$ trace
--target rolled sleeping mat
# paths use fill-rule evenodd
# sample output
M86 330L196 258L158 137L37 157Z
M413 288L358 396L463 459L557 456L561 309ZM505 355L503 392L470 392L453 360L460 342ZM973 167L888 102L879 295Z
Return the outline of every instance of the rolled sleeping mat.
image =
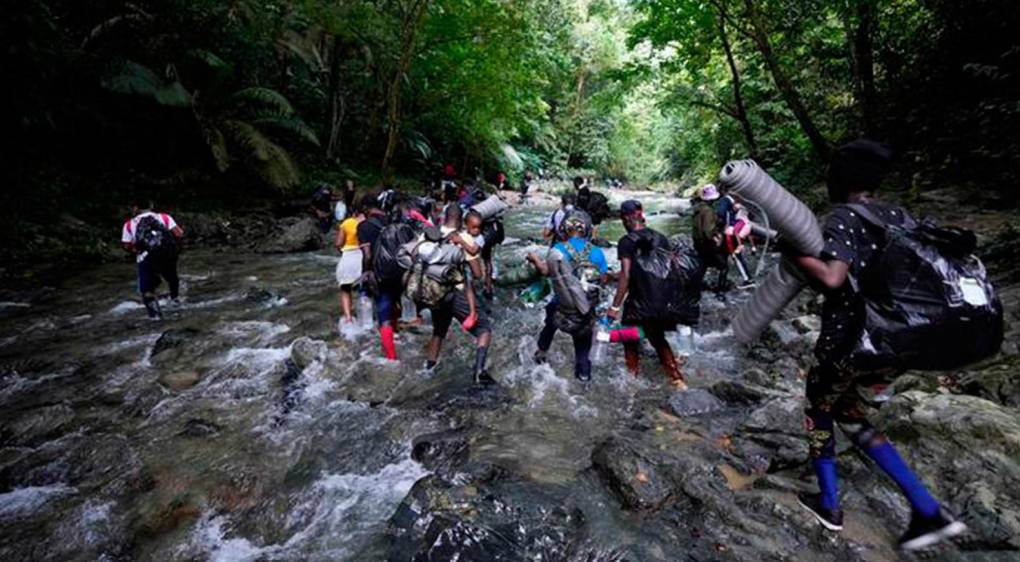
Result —
M806 255L818 256L824 247L823 237L814 213L773 179L752 160L729 161L720 172L720 183L728 188L730 192L759 206L769 218L771 223L790 245ZM738 311L733 323L734 334L741 343L749 344L756 340L766 327L805 286L806 280L793 262L786 258L758 285L750 298Z
M497 196L491 196L483 201L472 206L471 209L479 214L483 220L488 220L499 216L506 212L509 208L508 204Z
M501 287L509 287L519 285L526 285L541 278L541 275L537 269L528 262L521 266L509 267L502 271L500 276L494 280L496 284Z
M777 230L793 247L807 255L816 256L820 254L824 245L822 234L815 216L811 210L774 180L752 160L729 161L721 170L719 180L732 193L750 201L761 207Z
M784 258L770 273L738 311L732 323L734 334L740 342L747 344L754 342L768 325L803 288L806 283L801 273L789 259Z

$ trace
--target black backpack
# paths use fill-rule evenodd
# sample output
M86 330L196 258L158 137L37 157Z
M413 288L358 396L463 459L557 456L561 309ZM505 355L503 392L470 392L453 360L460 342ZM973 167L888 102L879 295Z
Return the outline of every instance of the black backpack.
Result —
M400 282L406 270L398 263L398 252L403 245L415 239L416 235L412 227L404 222L396 222L384 227L372 245L372 252L373 268L376 278L379 282Z
M501 220L497 219L492 219L484 223L482 229L482 234L485 246L489 247L501 244L505 241L505 229Z
M876 263L859 279L850 278L852 286L862 299L865 318L863 331L851 358L855 366L865 371L888 368L930 370L954 369L995 354L1001 346L1004 331L1002 306L982 264L973 254L977 239L970 231L939 226L930 221L908 221L901 225L889 225L864 205L846 205L864 220L865 224L883 234L884 243Z
M631 294L628 298L623 320L625 324L652 322L662 323L668 326L678 324L696 326L700 316L700 286L704 270L695 252L685 243L679 240L656 243L657 236L647 228L627 235L634 241L638 251L632 261L630 282Z
M134 239L134 244L137 250L148 253L151 257L156 258L171 257L177 253L177 244L176 239L169 229L158 216L149 214L142 217L138 222L135 228Z

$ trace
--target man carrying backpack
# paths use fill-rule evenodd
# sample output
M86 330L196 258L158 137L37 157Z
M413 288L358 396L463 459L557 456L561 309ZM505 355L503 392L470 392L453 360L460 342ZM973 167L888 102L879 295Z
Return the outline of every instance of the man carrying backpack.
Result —
M701 188L693 213L692 237L695 250L705 267L718 270L718 277L713 289L719 298L725 293L726 281L728 274L728 261L721 248L722 240L718 217L716 210L713 206L715 201L719 199L720 195L717 187L712 184L707 184Z
M646 278L645 272L637 265L638 260L653 256L657 250L670 248L670 244L664 235L646 226L641 203L635 200L628 200L621 203L620 216L627 234L622 237L617 245L618 255L621 265L615 297L607 315L613 319L622 319L623 324L641 326L649 342L655 350L662 366L675 385L682 390L687 388L678 362L664 334L675 329L677 322L664 315L670 308L669 296L652 292L657 283ZM640 342L624 342L626 368L635 376L640 373Z
M374 297L382 349L385 357L390 360L397 360L394 338L396 323L400 316L400 301L403 288L402 281L403 272L396 264L396 256L400 246L416 237L413 228L401 221L390 224L385 213L379 208L378 199L366 195L362 200L364 207L365 219L358 226L356 232L363 254L363 284L371 292Z
M177 265L179 253L179 241L183 235L183 231L168 213L154 213L151 201L143 210L136 204L132 206L132 218L127 220L122 227L121 241L124 249L136 255L137 285L149 317L158 320L162 315L155 292L163 278L168 283L171 302L177 304L179 295L179 278L177 272Z
M544 261L531 252L526 258L544 275L553 279L554 295L546 307L545 323L537 342L538 349L534 357L536 363L544 363L556 332L561 329L572 336L575 355L575 377L582 382L591 381L591 362L590 357L595 319L595 309L598 304L599 287L608 284L608 268L606 259L601 249L592 245L587 238L591 229L590 220L583 211L575 210L568 213L562 222L563 240L555 244Z
M834 427L837 422L845 434L897 484L912 508L911 524L899 541L900 547L909 550L921 548L964 532L967 527L938 503L882 433L868 423L857 387L870 373L860 371L852 357L865 325L866 314L860 283L876 274L884 276L895 275L892 271L878 271L884 240L883 229L869 223L864 215L880 217L882 222L890 227L910 224L915 221L901 209L872 200L872 192L879 186L892 156L887 148L871 141L858 140L839 148L831 159L827 180L830 200L837 205L826 220L824 230L825 247L820 257L794 256L796 264L825 294L821 332L814 352L819 363L808 374L806 420L811 458L821 494L800 494L799 501L827 530L842 530L843 518L838 493ZM906 264L885 264L892 268Z
M558 234L560 230L560 224L568 212L574 209L577 198L574 193L567 193L561 196L561 206L552 213L542 232L543 238L549 241L551 246L559 241Z

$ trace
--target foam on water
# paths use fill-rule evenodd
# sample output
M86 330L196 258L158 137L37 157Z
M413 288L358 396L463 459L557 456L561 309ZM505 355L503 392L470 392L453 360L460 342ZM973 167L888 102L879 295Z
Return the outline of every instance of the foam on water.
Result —
M375 529L380 530L416 481L429 473L423 467L408 457L396 463L387 465L369 474L326 474L304 490L296 506L287 516L286 528L294 533L283 544L259 545L244 537L230 536L228 517L206 514L193 529L189 546L212 561L225 562L238 562L259 559L303 559L310 553L329 559L341 559L351 556L363 539Z
M144 308L143 304L137 301L124 301L116 305L108 311L109 314L120 315L134 311L143 310Z
M46 486L33 486L15 489L9 492L0 494L0 520L27 516L37 511L56 498L76 493L78 489L62 484L57 484Z

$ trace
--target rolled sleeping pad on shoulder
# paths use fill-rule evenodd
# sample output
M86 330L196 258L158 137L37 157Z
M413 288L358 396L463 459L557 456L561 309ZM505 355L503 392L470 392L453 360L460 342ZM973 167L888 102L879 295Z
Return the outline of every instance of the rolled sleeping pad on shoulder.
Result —
M811 210L774 180L752 160L730 161L721 169L719 182L735 195L753 202L763 209L778 232L794 247L806 255L818 256L823 249L824 241L815 216Z
M730 192L759 206L768 216L778 232L792 246L805 255L819 256L824 246L823 237L816 218L810 209L776 182L752 160L727 162L720 173L720 183L728 188ZM738 311L733 323L734 334L742 343L749 344L756 340L765 328L805 286L806 281L793 262L785 257L757 288L750 298Z
M763 225L753 222L750 223L751 228L751 232L754 236L770 240L774 240L778 237L778 233L775 229L768 228Z
M498 217L504 213L509 209L509 205L497 196L491 196L483 201L472 206L471 209L479 214L483 221Z

